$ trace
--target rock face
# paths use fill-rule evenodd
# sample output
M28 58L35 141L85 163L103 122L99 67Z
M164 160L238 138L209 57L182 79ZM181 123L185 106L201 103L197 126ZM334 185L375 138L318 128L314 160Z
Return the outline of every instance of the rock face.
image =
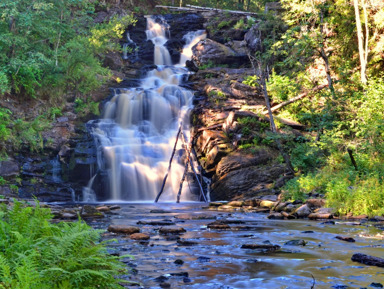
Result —
M231 66L235 65L238 66L248 62L248 56L244 53L240 53L236 51L229 47L214 41L210 39L205 39L196 44L192 49L193 55L193 61L199 66L207 64L212 63L216 65L225 64Z

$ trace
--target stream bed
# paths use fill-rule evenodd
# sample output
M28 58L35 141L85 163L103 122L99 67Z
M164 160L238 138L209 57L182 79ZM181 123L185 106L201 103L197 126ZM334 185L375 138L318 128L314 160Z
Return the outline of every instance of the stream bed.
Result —
M144 241L131 240L129 236L107 232L102 236L105 240L113 238L117 240L110 244L111 252L121 255L130 254L134 259L124 258L123 260L132 271L126 279L136 282L136 287L128 286L130 288L202 288L212 289L253 288L338 288L383 288L374 287L375 283L384 283L384 268L365 265L351 261L353 253L361 253L378 257L384 257L383 224L344 221L340 220L315 221L303 220L270 220L265 213L246 212L228 212L207 210L203 208L206 204L196 203L170 204L135 203L131 204L119 204L121 210L115 211L103 219L90 222L93 227L105 230L111 225L127 225L139 227L141 232L150 236L150 240ZM184 228L186 232L176 235L162 235L159 229L171 225ZM241 248L247 244L278 245L276 250ZM216 220L230 226L225 230L207 228ZM335 238L336 236L353 237L357 242L346 242Z

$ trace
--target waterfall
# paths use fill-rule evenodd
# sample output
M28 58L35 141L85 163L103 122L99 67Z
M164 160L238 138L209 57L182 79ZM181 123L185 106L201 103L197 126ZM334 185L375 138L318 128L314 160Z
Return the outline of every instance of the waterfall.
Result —
M169 52L165 46L169 36L169 27L163 18L147 17L147 39L154 43L154 61L157 66L155 70L149 71L139 87L119 90L105 106L103 119L98 121L92 132L98 146L98 161L99 171L104 171L108 174L109 190L108 199L115 201L153 201L160 189L165 174L167 170L179 125L183 122L183 131L189 138L189 113L192 103L193 92L181 87L181 83L188 71L181 63L173 67ZM182 148L179 141L177 150L161 201L175 201L184 169ZM188 34L185 47L187 52L191 43L206 36L204 30ZM194 200L188 185L184 185L184 190L182 194L182 201ZM83 193L85 198L92 200L91 193L95 175ZM180 58L188 59L187 54Z

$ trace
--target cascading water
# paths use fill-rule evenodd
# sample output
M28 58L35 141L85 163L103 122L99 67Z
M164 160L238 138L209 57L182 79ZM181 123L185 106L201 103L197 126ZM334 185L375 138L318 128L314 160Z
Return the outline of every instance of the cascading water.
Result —
M190 59L192 43L204 38L206 33L202 30L188 34L184 51L180 62L177 66L173 66L169 52L164 45L167 41L169 35L168 24L161 18L147 18L147 39L152 41L154 45L154 63L158 68L148 72L140 87L127 89L114 96L105 106L104 119L99 121L93 132L98 144L98 161L99 171L106 171L109 179L109 199L115 201L153 201L160 189L175 142L179 124L183 124L182 130L189 136L189 112L193 96L192 92L179 86L184 77L188 72L184 67L185 60ZM161 201L175 201L184 169L184 165L174 160ZM84 191L84 201L92 201L96 199L90 194L95 178L93 177L88 186ZM184 186L182 200L191 200L188 186ZM179 144L177 158L182 160L181 147Z

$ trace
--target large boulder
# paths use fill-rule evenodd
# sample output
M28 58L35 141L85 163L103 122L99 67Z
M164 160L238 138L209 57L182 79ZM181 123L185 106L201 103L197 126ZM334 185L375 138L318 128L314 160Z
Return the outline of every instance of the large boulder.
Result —
M192 49L193 55L192 59L198 66L210 64L218 65L241 66L241 65L249 62L247 56L241 53L237 53L236 51L231 48L227 46L210 39L206 39L197 43Z

